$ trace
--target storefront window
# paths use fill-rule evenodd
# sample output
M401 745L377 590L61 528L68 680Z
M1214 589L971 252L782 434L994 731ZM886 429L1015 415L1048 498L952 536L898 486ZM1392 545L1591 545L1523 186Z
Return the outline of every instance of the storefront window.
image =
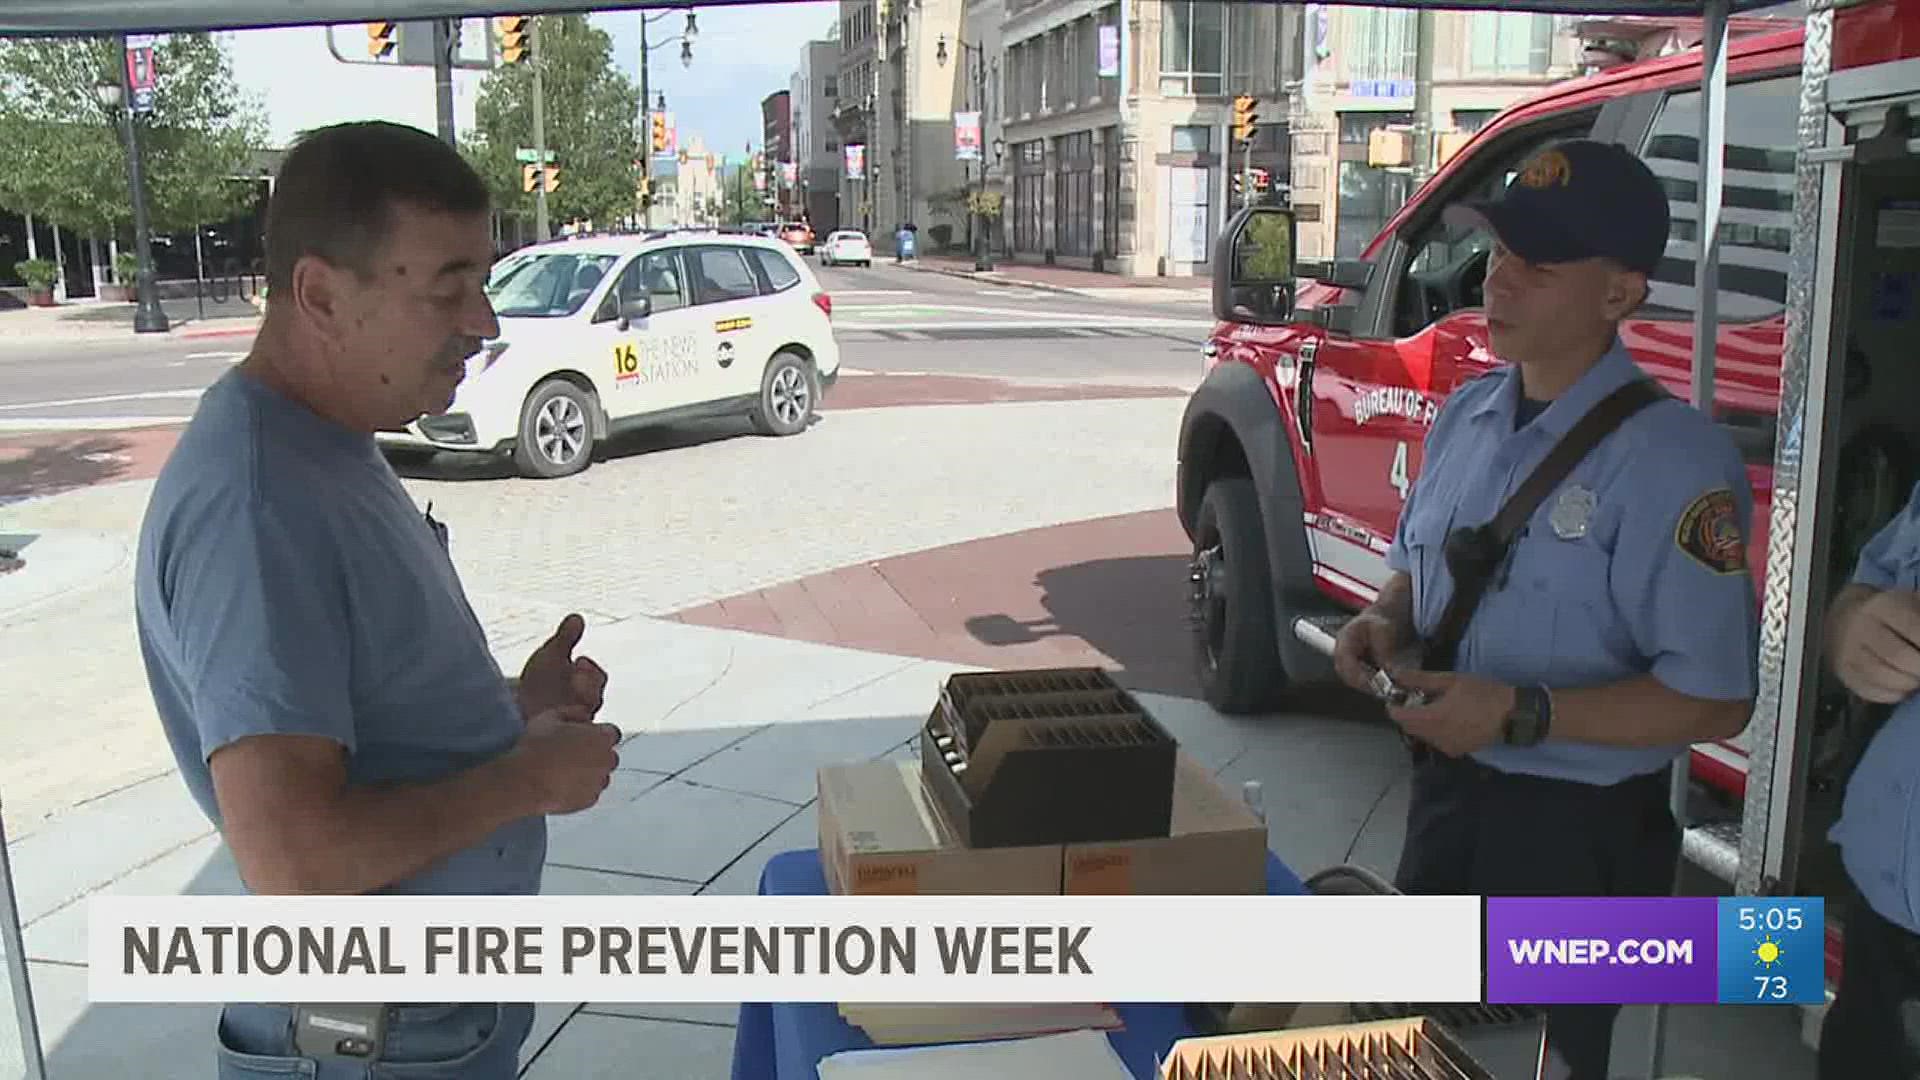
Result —
M1016 145L1014 153L1013 247L1016 251L1037 252L1043 248L1044 222L1043 214L1044 176L1044 142L1036 140Z
M1054 249L1059 255L1087 256L1093 254L1093 152L1092 131L1061 137L1056 142L1058 169L1055 178L1056 195L1054 229Z

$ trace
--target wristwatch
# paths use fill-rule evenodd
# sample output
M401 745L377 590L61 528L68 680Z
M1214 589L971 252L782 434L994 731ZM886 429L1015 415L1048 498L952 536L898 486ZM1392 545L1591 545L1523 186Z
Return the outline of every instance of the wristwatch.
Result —
M1545 686L1524 686L1516 688L1514 709L1505 717L1504 740L1508 745L1527 747L1536 745L1546 738L1551 728L1552 712L1551 696Z

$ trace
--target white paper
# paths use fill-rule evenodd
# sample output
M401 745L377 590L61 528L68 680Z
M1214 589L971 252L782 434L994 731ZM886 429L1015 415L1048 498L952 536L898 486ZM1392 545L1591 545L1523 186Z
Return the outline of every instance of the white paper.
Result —
M1010 1077L1051 1077L1078 1080L1132 1080L1131 1075L1105 1035L1095 1031L1078 1031L1032 1038L926 1047L845 1051L827 1057L817 1064L819 1080L887 1080L893 1078L920 1080L1006 1080Z

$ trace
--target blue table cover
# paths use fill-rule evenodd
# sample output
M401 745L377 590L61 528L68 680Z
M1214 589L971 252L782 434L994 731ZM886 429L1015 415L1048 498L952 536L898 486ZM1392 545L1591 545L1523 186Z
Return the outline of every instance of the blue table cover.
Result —
M846 1050L870 1048L874 1045L861 1030L846 1023L834 1003L746 1003L739 1009L732 1072L732 1080L817 1080L817 1063L826 1056ZM1196 1034L1183 1005L1124 1005L1115 1007L1125 1026L1106 1035L1136 1079L1152 1080L1156 1060L1178 1039ZM780 853L769 860L759 881L759 895L828 895L828 890L817 848ZM1300 895L1306 892L1303 882L1271 852L1266 863L1269 895Z

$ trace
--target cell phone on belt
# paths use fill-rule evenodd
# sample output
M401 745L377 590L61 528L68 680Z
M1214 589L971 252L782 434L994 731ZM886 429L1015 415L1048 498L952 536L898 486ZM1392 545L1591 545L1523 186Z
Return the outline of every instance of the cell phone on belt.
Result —
M1417 706L1427 704L1428 700L1424 693L1414 689L1403 687L1396 683L1385 669L1376 669L1371 677L1370 686L1374 695L1391 706Z
M387 1030L387 1009L385 1005L318 1004L295 1006L294 1029L295 1050L300 1056L318 1058L349 1058L367 1061L379 1060L383 1052Z

